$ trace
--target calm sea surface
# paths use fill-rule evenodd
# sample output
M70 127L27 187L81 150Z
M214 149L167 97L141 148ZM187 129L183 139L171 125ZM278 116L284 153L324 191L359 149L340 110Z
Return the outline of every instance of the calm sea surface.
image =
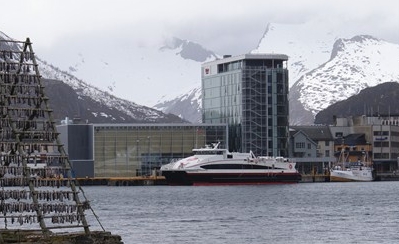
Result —
M231 186L140 186L122 187L88 186L83 188L102 224L106 230L122 236L122 240L127 244L150 243L200 243L213 244L254 243L258 244L271 243L399 243L399 182L369 182L367 183L304 183L289 185ZM92 214L87 212L92 229L100 229Z

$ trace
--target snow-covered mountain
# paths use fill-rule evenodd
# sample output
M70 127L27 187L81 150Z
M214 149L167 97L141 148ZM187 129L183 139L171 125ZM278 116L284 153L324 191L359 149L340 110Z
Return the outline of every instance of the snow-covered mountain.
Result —
M183 74L187 72L187 78L179 78L175 80L171 77L167 77L166 81L169 81L168 89L163 90L163 96L159 97L153 107L166 112L176 111L174 114L184 117L191 118L191 116L183 116L183 114L177 113L178 109L169 110L169 106L162 106L165 102L168 103L177 98L182 101L190 100L193 106L192 111L198 110L197 104L200 106L198 94L202 93L201 92L201 68L201 63L220 58L220 56L196 43L178 38L172 38L164 43L166 44L160 48L160 51L166 54L173 54L173 55L184 59L187 64L186 66L177 66L173 69L163 73L167 75L171 72L175 72ZM166 60L166 62L173 62L173 60ZM189 121L193 121L190 118Z
M55 84L58 88L64 90L63 94L68 93L70 99L76 96L81 102L69 101L65 98L61 98L53 97L50 103L54 109L59 110L61 106L66 106L77 103L86 104L90 104L90 106L74 106L80 111L74 111L73 117L76 115L85 120L89 118L98 122L117 122L121 123L126 122L183 122L178 117L170 114L166 114L158 110L140 105L130 101L116 97L111 94L85 82L71 74L56 67L37 57L40 74L47 80L55 80L62 81L72 88L76 94L71 95L70 91L65 92L66 90L57 84ZM1 50L11 50L16 51L21 50L21 46L14 42L0 42ZM11 40L13 39L0 31L0 40ZM49 85L53 85L55 83L44 81ZM52 89L52 87L45 87L46 91ZM51 100L53 94L48 94ZM82 111L83 108L88 111ZM54 93L60 91L52 91ZM58 99L61 102L58 104ZM67 114L62 116L68 116Z
M196 71L192 78L193 81L187 86L174 85L170 87L180 93L176 97L176 92L166 94L158 99L157 103L153 107L166 113L169 113L177 115L183 119L194 123L201 122L201 79L200 71L202 63L219 58L220 56L204 48L198 44L191 42L182 40L174 37L171 42L167 42L160 50L164 51L169 50L169 52L175 52L185 59L189 59L197 62L191 62L191 64Z
M127 40L122 43L115 43L111 37L105 36L100 39L104 43L104 47L101 51L94 49L88 40L82 40L77 43L78 47L75 47L76 52L67 54L64 60L57 59L57 66L90 84L94 84L100 89L106 91L115 96L143 105L151 107L162 99L172 99L179 95L183 92L192 89L193 85L200 85L200 66L203 61L215 59L215 54L208 50L193 42L176 38L163 38L155 39L151 42L134 40ZM55 51L65 49L67 44L60 43ZM65 55L65 53L60 51L59 55ZM75 60L75 63L71 64L71 60Z
M200 68L202 63L221 57L196 43L176 38L169 38L159 42L150 43L144 42L132 43L127 40L101 52L91 49L90 44L83 40L81 44L84 52L72 54L79 57L76 64L65 63L69 72L62 71L43 61L40 66L44 77L63 80L82 96L91 97L98 102L122 111L141 112L141 117L155 118L159 116L155 109L174 114L190 122L199 122L201 117L201 81ZM309 23L299 24L269 24L259 42L258 46L253 49L252 53L283 53L289 56L288 65L290 80L290 124L295 125L312 124L315 116L319 111L336 102L354 95L364 88L391 81L398 82L398 45L357 33L342 33L338 30L326 30L323 23ZM148 111L135 103L145 104L154 108ZM65 57L64 61L69 63L72 57ZM101 40L107 43L111 40Z
M290 84L290 124L295 125L313 124L315 115L323 109L334 103L348 98L359 93L364 88L374 86L381 83L390 81L399 82L399 59L399 45L391 43L366 35L355 35L358 33L342 33L338 30L326 31L323 24L310 22L301 24L268 24L262 38L252 53L283 53L289 56L288 64ZM194 101L190 99L194 97L201 98L199 84L197 89L192 89L170 101L159 104L155 107L166 111L177 112L181 116L189 120L200 118L200 115L192 117L192 111L201 109L200 100ZM174 110L180 108L182 104L195 104L190 112L190 118L184 115L184 111L188 112L188 108Z
M317 114L315 118L315 124L331 125L337 123L336 118L354 117L367 116L378 116L387 117L399 115L399 98L399 82L385 82L375 86L366 88L360 91L359 94L352 96L348 99L337 102L324 109Z
M399 45L386 42L370 36L362 35L347 39L338 39L334 44L330 60L317 68L303 75L290 89L290 116L297 121L291 121L291 124L312 124L317 113L335 103L346 99L357 94L363 89L387 82L399 82ZM303 115L308 114L307 118Z
M172 118L171 116L155 109L140 105L128 100L119 98L111 94L85 82L70 74L57 68L38 58L39 68L41 75L47 79L60 80L72 88L82 100L89 98L104 107L99 110L88 111L95 117L102 117L111 118L111 121L118 122L129 122L133 121L142 122L161 122L159 121L168 122L182 122ZM111 114L107 113L105 108L112 110L116 110L124 113L125 116L116 117Z
M399 83L398 69L399 65L397 57L399 45L386 42L370 36L353 34L349 37L347 33L342 33L338 30L326 31L322 24L310 22L296 25L269 24L258 46L253 52L269 52L283 53L289 56L288 65L290 80L290 124L295 125L313 124L315 115L323 109L334 103L348 98L359 93L362 89L385 82L395 81Z
M167 100L163 102L156 104L154 108L158 109L166 113L169 113L177 115L181 118L194 123L199 123L202 121L201 116L201 107L202 109L201 98L202 94L201 91L201 87L196 86L192 89L186 93L181 94L181 95L171 100Z
M292 25L286 24L279 24L271 23L266 26L265 31L258 44L251 53L278 53L287 54L289 57L288 65L290 81L290 87L304 74L318 67L324 63L330 58L333 45L336 39L338 39L338 34L331 32L325 32L324 27L318 23L308 23ZM181 95L172 99L161 101L153 107L155 108L174 113L192 122L196 122L202 115L193 115L194 110L201 111L201 85L199 81L196 89L191 89L187 90ZM194 104L195 106L191 109L181 104ZM196 101L187 99L192 97L198 97ZM292 120L296 121L296 118L290 116Z
M318 67L324 63L330 58L332 47L336 39L339 39L339 34L331 31L330 32L326 32L323 26L318 23L309 22L311 23L295 24L281 24L269 23L267 26L263 36L260 40L258 46L250 53L280 53L288 55L289 57L288 63L290 87L304 74Z

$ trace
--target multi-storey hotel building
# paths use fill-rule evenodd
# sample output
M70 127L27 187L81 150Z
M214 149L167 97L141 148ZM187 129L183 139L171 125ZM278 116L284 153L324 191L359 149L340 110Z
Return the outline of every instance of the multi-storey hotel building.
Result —
M230 151L247 152L251 150L257 155L280 156L288 156L288 126L289 120L288 93L289 87L288 82L287 55L277 54L246 54L234 57L226 56L222 59L202 64L202 99L203 111L202 115L203 123L227 123L229 130L228 146Z

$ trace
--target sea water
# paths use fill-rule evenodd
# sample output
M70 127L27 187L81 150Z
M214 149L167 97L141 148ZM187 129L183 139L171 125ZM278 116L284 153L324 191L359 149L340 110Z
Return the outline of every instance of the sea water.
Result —
M308 183L273 185L235 186L137 186L124 187L90 186L82 187L85 193L105 230L121 236L124 243L128 244L151 243L198 243L214 244L253 243L257 244L272 243L399 243L399 182L360 182L358 183ZM91 229L100 230L101 228L93 214L86 212Z

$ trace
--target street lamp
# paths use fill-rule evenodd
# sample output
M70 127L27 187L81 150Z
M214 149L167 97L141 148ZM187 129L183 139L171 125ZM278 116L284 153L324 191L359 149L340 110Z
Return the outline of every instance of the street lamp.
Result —
M137 173L139 164L140 160L139 162L139 144L140 140L137 139L136 142L136 175L138 175Z

